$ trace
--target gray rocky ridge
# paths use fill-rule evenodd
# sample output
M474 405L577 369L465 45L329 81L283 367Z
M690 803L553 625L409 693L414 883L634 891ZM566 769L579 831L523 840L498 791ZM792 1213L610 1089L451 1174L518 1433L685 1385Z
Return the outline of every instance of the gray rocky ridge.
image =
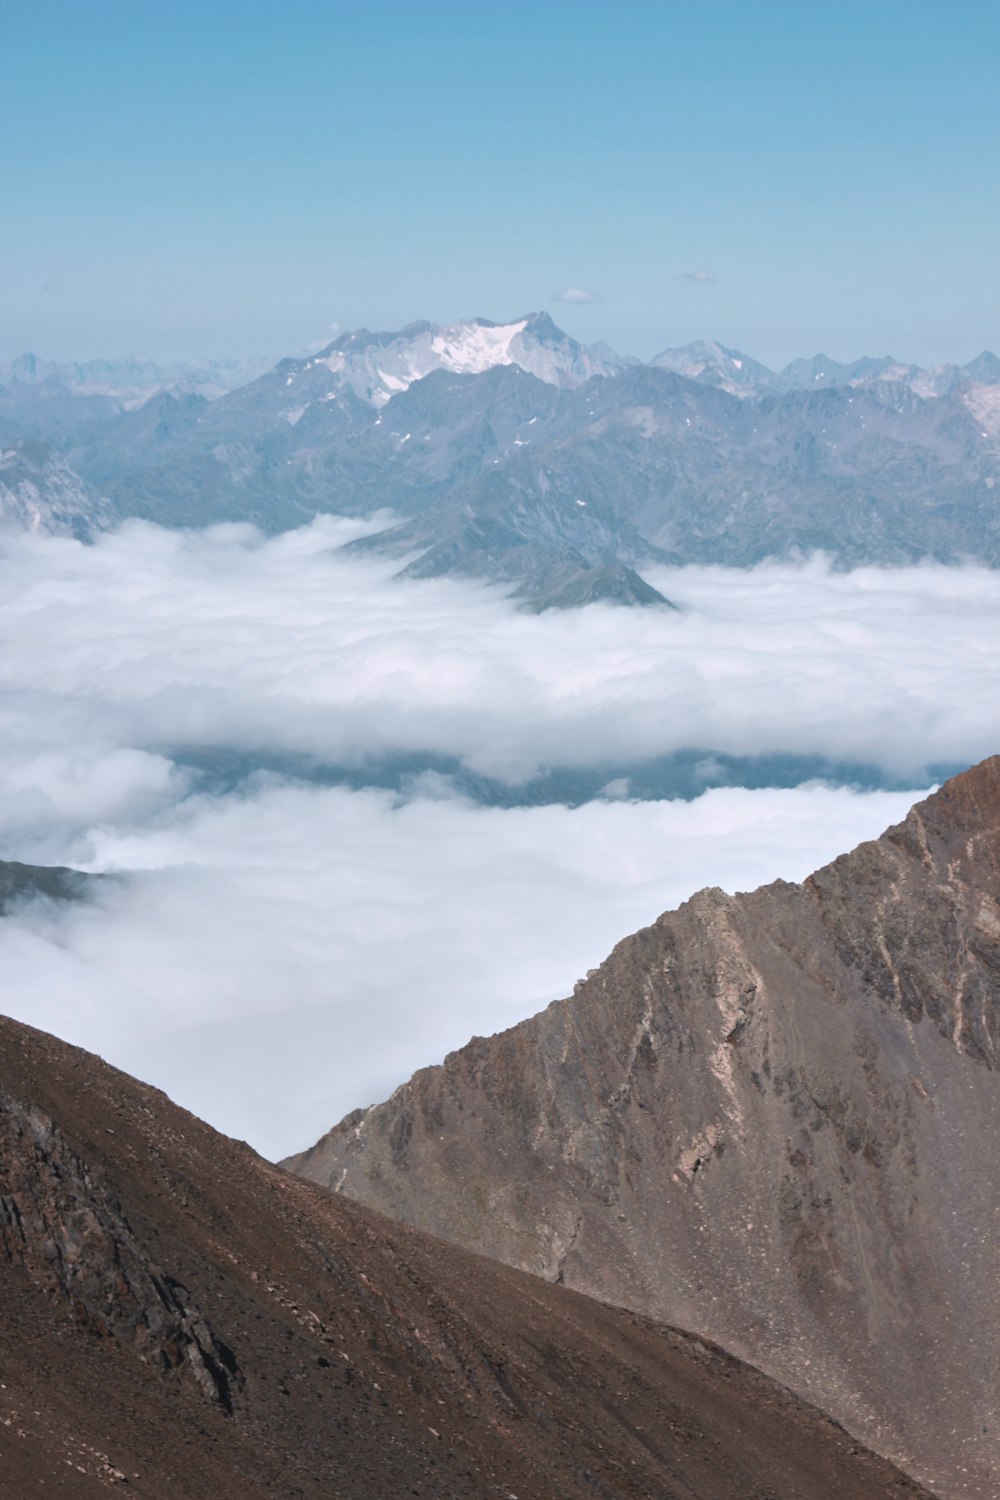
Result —
M0 526L22 531L70 534L85 537L116 520L115 509L44 442L23 440L8 448L0 447Z
M406 1083L384 1104L354 1113L286 1166L413 1225L547 1278L710 1337L806 1396L945 1497L1000 1494L1000 1303L996 1296L1000 1247L1000 757L949 782L895 827L796 885L778 882L747 895L708 889L620 944L565 1000L497 1037L479 1039Z

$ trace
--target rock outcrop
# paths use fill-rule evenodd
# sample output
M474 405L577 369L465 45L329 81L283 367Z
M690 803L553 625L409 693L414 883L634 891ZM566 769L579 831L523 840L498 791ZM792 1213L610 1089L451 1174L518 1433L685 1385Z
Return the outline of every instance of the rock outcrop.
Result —
M89 1167L67 1143L54 1121L37 1109L23 1106L0 1087L0 1156L5 1168L0 1195L0 1262L23 1270L31 1282L66 1305L76 1322L98 1334L134 1347L141 1358L166 1371L181 1370L212 1403L231 1409L229 1386L237 1372L231 1352L217 1342L205 1318L190 1300L186 1288L154 1265L124 1219L122 1210L100 1167Z
M996 1294L1000 1241L1000 757L951 781L885 834L795 885L780 882L735 898L709 889L625 941L566 1000L495 1038L477 1040L400 1088L386 1104L356 1113L288 1165L307 1177L464 1246L710 1338L802 1393L946 1497L1000 1494L1000 1306Z
M13 1022L0 1020L0 1493L13 1499L97 1500L111 1491L156 1500L385 1500L414 1495L462 1500L748 1500L928 1500L927 1493L773 1382L705 1343L446 1245L282 1172L99 1060Z

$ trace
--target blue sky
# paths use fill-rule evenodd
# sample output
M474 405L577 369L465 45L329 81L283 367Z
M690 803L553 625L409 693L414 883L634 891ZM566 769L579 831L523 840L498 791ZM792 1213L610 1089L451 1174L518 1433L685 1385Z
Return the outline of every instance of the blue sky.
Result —
M643 355L699 337L716 338L774 364L821 349L839 358L886 352L922 362L968 358L1000 341L997 247L1000 242L1000 7L993 2L761 3L614 4L298 3L0 0L4 61L3 144L0 148L0 360L29 348L58 359L144 351L158 357L287 353L325 336L332 325L395 327L420 316L443 321L476 314L502 319L544 306L570 333ZM569 286L595 294L590 305L554 301Z

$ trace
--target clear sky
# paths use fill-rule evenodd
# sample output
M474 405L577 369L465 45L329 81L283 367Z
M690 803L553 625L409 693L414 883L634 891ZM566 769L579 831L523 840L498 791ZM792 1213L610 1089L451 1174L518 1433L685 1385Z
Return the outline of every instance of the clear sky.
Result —
M327 335L331 325L395 327L422 316L439 322L479 314L500 320L543 307L574 335L644 356L698 337L718 338L772 364L821 350L840 358L887 352L923 363L968 358L1000 341L1000 7L995 0L841 0L825 5L777 0L593 3L310 0L0 0L3 129L0 138L0 360L29 349L55 359L146 352L157 357L289 353ZM570 287L593 295L593 303L556 301Z

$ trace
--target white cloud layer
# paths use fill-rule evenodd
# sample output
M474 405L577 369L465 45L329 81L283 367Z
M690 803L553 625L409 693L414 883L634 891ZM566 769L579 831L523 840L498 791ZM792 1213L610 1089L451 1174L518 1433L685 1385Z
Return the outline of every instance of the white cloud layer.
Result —
M563 994L622 937L707 883L749 889L774 876L798 877L902 815L913 796L815 787L787 790L714 789L694 802L592 803L580 808L489 809L458 800L398 802L387 793L292 785L266 777L224 798L189 797L158 816L93 831L93 866L147 872L106 889L98 907L30 911L0 925L0 959L9 1013L89 1048L154 1083L210 1122L276 1157L309 1144L349 1109L383 1098L410 1073L478 1034L504 1028Z
M535 617L518 613L497 587L451 580L393 581L387 562L336 551L362 527L330 518L269 541L246 526L178 534L133 521L87 548L71 540L20 536L0 539L0 856L137 874L105 889L97 908L28 909L0 924L6 1008L166 1087L183 1103L273 1155L307 1144L350 1107L380 1098L414 1068L565 993L620 937L707 882L742 889L776 876L794 878L900 817L913 796L811 786L792 791L713 790L691 804L630 802L628 765L687 746L712 755L790 752L877 763L920 788L933 762L972 762L1000 747L1000 576L987 570L931 568L834 574L819 560L800 567L662 570L649 577L682 607L680 613L605 608ZM463 802L431 776L409 800L256 774L215 795L182 764L179 746L258 762L284 755L336 764L397 751L456 755L473 771L514 782L547 765L609 767L604 800L579 808L490 809Z
M597 294L577 287L570 287L560 293L555 294L552 300L565 304L573 304L577 305L597 303L600 299Z
M517 783L547 766L622 766L683 748L735 754L795 753L871 762L917 781L928 764L976 761L1000 746L1000 573L980 568L925 567L833 573L822 561L739 570L692 568L649 571L649 579L682 608L679 613L600 606L534 617L517 612L497 587L456 580L393 580L391 563L335 550L359 525L327 517L304 529L265 541L248 526L183 534L132 521L89 548L67 538L17 537L0 544L0 840L14 794L50 799L56 812L100 818L108 797L169 797L170 760L177 746L301 756L339 765L393 752L456 755L474 772ZM119 749L130 753L111 776L103 759Z

